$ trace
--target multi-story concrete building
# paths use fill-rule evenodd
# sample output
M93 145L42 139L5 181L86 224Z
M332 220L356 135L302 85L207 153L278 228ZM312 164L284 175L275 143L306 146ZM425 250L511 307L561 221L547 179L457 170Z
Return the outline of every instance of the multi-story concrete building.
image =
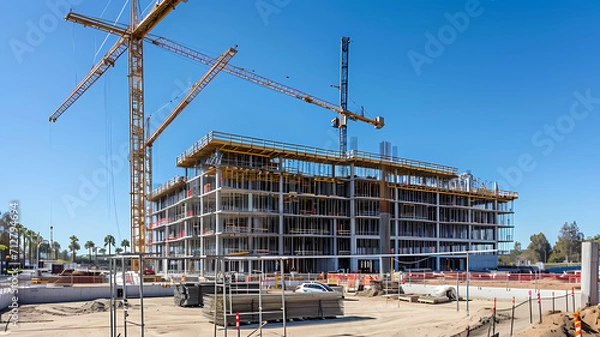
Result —
M286 269L301 272L316 272L342 269L370 271L389 269L381 265L375 254L408 254L392 259L392 268L430 268L434 270L464 270L466 254L457 252L484 250L494 251L469 254L471 269L495 268L499 253L507 252L514 228L513 207L517 193L499 190L494 182L488 187L470 174L458 174L457 168L353 150L348 153L216 132L211 132L177 158L177 166L185 168L185 176L175 178L150 193L149 198L153 205L151 210L149 251L166 258L154 266L157 271L195 272L202 273L214 270L213 261L201 259L184 262L183 257L204 257L212 255L246 254L251 255L282 255L295 257L331 256L327 258L292 258L286 261ZM260 270L258 262L240 261L229 267L242 271ZM277 261L266 263L265 269L275 270Z

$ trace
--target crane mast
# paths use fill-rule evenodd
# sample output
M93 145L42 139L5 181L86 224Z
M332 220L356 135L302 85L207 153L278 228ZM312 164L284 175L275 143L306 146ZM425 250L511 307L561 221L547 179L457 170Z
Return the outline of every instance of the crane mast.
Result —
M114 24L107 21L70 12L64 19L119 35L118 41L111 47L107 53L90 71L48 119L53 123L88 90L117 60L128 49L128 68L130 131L130 171L131 237L133 253L146 253L145 197L150 191L152 179L152 143L174 119L221 70L238 77L287 95L338 113L340 117L340 150L345 152L347 148L347 140L346 129L347 119L356 120L370 124L379 129L384 126L384 119L379 116L373 119L367 118L362 115L347 110L348 60L348 50L349 38L342 38L342 64L340 80L340 105L334 104L241 68L227 64L237 51L231 48L224 54L216 59L163 37L149 36L149 32L153 28L181 2L188 0L163 0L142 20L138 17L137 0L133 0L131 6L130 25ZM146 41L180 55L211 67L207 74L191 88L188 94L158 128L152 135L146 128L149 127L144 115L144 87L143 44Z
M340 80L340 104L342 111L348 111L348 58L350 38L348 37L342 37L341 42L341 57ZM347 120L348 116L344 114L340 113L339 116L339 150L345 153L347 150Z
M144 253L146 248L145 227L145 166L146 162L144 145L145 141L144 122L144 91L143 56L143 43L147 34L182 1L187 3L187 0L164 0L157 4L149 14L142 20L138 16L138 0L132 0L130 7L130 23L128 27L113 25L111 29L113 33L118 32L122 36L95 67L83 79L54 113L48 119L54 123L90 86L94 84L123 53L128 48L128 75L129 97L130 133L130 195L131 211L130 216L132 249L134 253ZM111 26L100 20L93 22L85 21L86 17L74 15L72 21L96 28Z

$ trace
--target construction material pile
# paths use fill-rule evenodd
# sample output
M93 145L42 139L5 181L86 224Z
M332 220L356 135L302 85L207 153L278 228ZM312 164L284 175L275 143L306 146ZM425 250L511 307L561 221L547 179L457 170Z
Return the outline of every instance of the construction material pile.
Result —
M184 307L203 306L203 296L206 294L214 294L215 288L215 284L211 282L204 282L200 283L183 283L177 284L174 293L174 303L179 306Z
M260 299L258 294L244 294L226 295L224 300L222 295L217 295L215 300L215 295L205 295L203 300L204 304L203 314L212 321L215 317L215 309L216 311L216 323L223 326L223 308L227 308L227 325L235 325L235 315L229 315L229 312L233 313L240 312L240 321L244 324L258 323L260 319L259 310L259 304L262 300L262 321L275 321L283 319L282 304L282 296L280 292L276 294L263 294ZM327 293L285 293L285 301L286 319L305 319L328 318L335 318L344 314L344 308L342 294L337 292L329 292Z

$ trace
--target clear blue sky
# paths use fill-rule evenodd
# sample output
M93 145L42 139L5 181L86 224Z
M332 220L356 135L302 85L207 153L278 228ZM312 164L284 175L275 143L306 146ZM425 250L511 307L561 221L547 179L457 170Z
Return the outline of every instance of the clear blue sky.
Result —
M231 63L336 103L339 93L329 85L338 83L340 37L350 35L350 107L356 111L363 104L370 116L384 115L387 127L377 131L367 124L350 123L348 135L359 137L359 149L377 153L379 141L388 140L398 147L400 156L458 167L461 172L469 170L486 181L500 181L500 188L520 192L516 207L516 239L527 245L531 234L543 231L553 244L563 222L576 220L586 236L600 232L596 213L600 184L594 177L598 169L600 90L600 23L597 19L600 3L552 1L383 1L373 2L274 0L243 1L191 0L181 4L152 31L215 56L237 44L239 51ZM103 1L77 0L6 2L1 15L0 55L2 130L1 137L3 164L0 168L0 211L7 211L11 200L19 200L22 223L48 237L48 226L55 225L55 238L66 248L69 234L101 244L104 235L113 234L119 240L129 237L129 168L119 149L128 143L128 100L125 56L53 125L47 118L115 41L113 36L95 56L107 34L57 19L70 7L76 12L115 21L125 0ZM211 130L336 149L336 134L328 123L336 114L223 73L210 84L159 139L154 147L154 180L157 184L183 172L175 167L175 157ZM164 116L174 105L168 103L208 69L151 45L145 46L146 112ZM128 8L119 21L128 23ZM113 178L105 178L108 165ZM142 8L155 1L144 0Z

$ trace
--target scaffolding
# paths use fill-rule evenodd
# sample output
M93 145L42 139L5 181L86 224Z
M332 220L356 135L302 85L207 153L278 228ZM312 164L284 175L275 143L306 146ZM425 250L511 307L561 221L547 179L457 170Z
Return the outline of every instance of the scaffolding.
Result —
M343 269L353 270L382 268L377 260L346 258L350 255L397 252L408 253L451 253L464 249L506 250L512 240L514 204L519 195L515 192L498 190L497 184L489 183L490 188L469 173L458 174L456 168L413 160L352 150L347 153L212 131L177 158L177 165L187 170L184 178L177 177L152 192L150 251L166 258L170 262L154 262L156 270L167 272L196 272L202 275L215 272L214 267L201 262L191 265L175 258L191 256L246 254L253 256L298 256L327 255L335 258L303 263L298 271L323 271ZM443 256L423 262L423 267L441 270L448 269ZM494 267L494 260L481 256L478 261L484 268ZM397 269L402 266L397 263L393 267ZM253 266L245 265L247 271Z

